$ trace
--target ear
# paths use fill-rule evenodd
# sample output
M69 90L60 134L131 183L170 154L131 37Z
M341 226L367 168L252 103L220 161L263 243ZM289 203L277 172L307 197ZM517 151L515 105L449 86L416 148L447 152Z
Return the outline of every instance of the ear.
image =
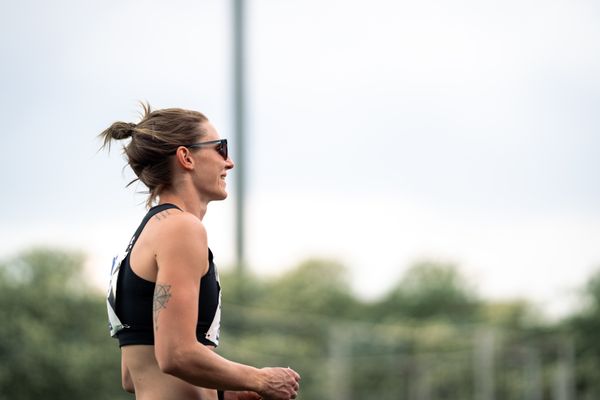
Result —
M181 146L177 148L175 155L176 163L181 167L186 170L194 170L194 160L192 156L191 152L187 147Z

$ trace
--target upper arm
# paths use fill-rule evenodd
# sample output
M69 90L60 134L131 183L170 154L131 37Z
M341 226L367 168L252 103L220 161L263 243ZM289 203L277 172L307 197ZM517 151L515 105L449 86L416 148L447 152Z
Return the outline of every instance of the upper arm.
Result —
M161 222L169 222L162 227L155 254L158 268L153 304L153 315L155 346L155 352L159 365L165 365L171 362L178 352L183 351L186 347L196 345L196 327L198 315L198 304L201 279L208 269L208 250L206 232L200 221L188 214L179 214L173 216L172 220L166 220Z

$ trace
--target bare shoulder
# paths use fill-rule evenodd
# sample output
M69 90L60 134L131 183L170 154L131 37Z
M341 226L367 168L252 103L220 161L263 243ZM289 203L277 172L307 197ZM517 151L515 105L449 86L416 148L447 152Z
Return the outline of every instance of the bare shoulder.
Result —
M190 235L197 238L199 236L206 237L206 230L201 220L193 214L176 209L168 209L158 213L152 217L154 226L163 240L175 239L179 239L187 237Z
M205 227L200 219L193 214L176 210L168 214L163 214L153 222L156 235L154 238L155 242L154 252L156 261L159 271L176 271L180 274L187 270L190 274L202 276L208 269L208 241Z

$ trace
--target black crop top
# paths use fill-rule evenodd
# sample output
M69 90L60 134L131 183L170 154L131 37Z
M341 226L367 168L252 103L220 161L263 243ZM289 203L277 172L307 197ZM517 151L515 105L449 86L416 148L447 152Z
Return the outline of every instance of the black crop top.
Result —
M131 250L149 219L156 214L164 210L178 207L172 204L161 204L150 209L131 240L119 270L116 285L115 311L122 324L123 328L115 334L121 346L140 344L154 345L153 317L153 301L155 282L148 281L140 277L131 269L130 262ZM213 260L213 255L209 248L209 268L207 273L201 278L196 335L198 341L206 345L218 346L219 341L221 298L220 285L217 272Z

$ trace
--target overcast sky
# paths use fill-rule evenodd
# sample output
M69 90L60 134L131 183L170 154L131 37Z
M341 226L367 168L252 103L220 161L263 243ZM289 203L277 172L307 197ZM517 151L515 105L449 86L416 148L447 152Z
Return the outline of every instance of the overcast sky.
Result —
M312 256L335 258L348 266L356 292L370 298L382 295L414 261L425 259L456 263L486 298L527 297L549 310L566 310L572 303L575 291L600 264L600 156L600 7L596 1L534 0L480 1L252 0L248 3L248 224L248 259L253 272L270 275ZM111 255L124 247L145 211L143 196L123 187L131 178L116 145L111 153L99 152L96 135L116 120L137 121L139 99L158 107L194 108L207 114L223 137L232 138L230 1L40 1L0 2L0 21L2 142L0 168L4 191L0 216L0 257L8 257L34 244L65 246L86 250L95 280L105 279ZM212 204L206 219L210 245L223 269L233 262L233 201Z

